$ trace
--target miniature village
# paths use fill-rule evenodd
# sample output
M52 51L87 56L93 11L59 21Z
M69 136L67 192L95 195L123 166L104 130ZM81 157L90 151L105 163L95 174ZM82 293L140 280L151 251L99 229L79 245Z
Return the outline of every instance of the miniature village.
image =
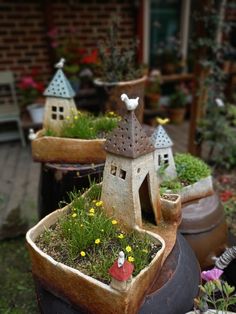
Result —
M177 230L181 222L184 208L188 208L192 201L212 197L214 193L211 176L205 178L199 183L184 187L180 194L174 193L170 190L160 196L160 184L163 179L158 171L165 165L165 177L175 179L177 175L172 149L173 144L163 126L159 125L149 137L137 119L134 112L139 103L139 98L130 98L125 94L120 95L127 112L114 130L109 133L101 148L105 152L104 156L105 161L100 198L93 201L98 204L102 204L101 210L127 232L135 231L143 235L148 235L159 247L149 264L136 275L132 276L135 266L134 258L130 259L123 248L118 252L107 271L111 282L107 284L83 273L80 268L74 269L62 263L51 257L49 252L41 247L37 241L45 230L56 229L57 222L67 216L76 217L78 212L73 212L73 203L55 211L43 218L36 226L29 230L26 236L32 263L32 270L35 278L57 294L59 290L62 297L90 313L137 313L141 308L145 309L145 299L150 292L150 287L154 287L151 291L155 291L155 284L162 273L162 268L168 258L172 253L177 241ZM73 91L62 70L63 64L58 70L45 92L46 100L46 107L43 127L48 126L58 132L64 120L64 114L74 110ZM226 238L222 238L213 249L215 256L222 252L226 243ZM199 277L198 262L194 256L193 261L195 273L190 275ZM212 260L205 254L202 264L207 261L212 265ZM94 216L94 207L87 210L88 216ZM32 139L32 144L37 144L37 134ZM94 242L99 245L101 239L98 237ZM196 279L195 291L200 283ZM84 249L79 255L86 256ZM82 198L86 200L87 191Z

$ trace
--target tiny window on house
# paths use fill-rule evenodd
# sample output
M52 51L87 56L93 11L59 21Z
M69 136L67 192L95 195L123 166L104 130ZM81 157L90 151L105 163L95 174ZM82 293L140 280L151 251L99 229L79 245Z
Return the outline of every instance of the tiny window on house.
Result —
M168 165L169 163L169 155L168 154L164 154L163 159L165 165Z
M115 176L116 176L117 168L117 166L113 165L111 165L110 173Z
M161 155L158 155L158 166L161 166Z
M53 120L64 120L64 114L63 116L64 111L64 107L62 106L56 107L58 106L52 106L51 111L52 109L52 114L51 116Z
M126 171L122 169L120 169L119 177L124 180L125 180L126 176Z

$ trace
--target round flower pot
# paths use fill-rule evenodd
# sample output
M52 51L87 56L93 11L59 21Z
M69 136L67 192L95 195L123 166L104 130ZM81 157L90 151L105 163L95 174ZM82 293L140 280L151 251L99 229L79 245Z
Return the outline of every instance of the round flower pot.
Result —
M28 106L27 105L27 109L30 115L31 119L34 123L41 123L43 122L44 114L44 105L40 104L33 104Z
M185 116L186 112L186 108L168 108L168 114L169 118L172 123L179 124L183 123Z
M214 266L213 256L218 256L223 253L228 243L227 225L225 219L223 205L220 203L218 195L215 192L215 194L189 202L182 204L182 220L179 229L192 248L196 255L202 269L204 269Z
M165 249L165 241L158 235L147 231L153 239L153 241L160 243L161 247L148 266L143 269L137 276L132 278L128 289L124 291L115 290L111 286L104 283L85 274L80 271L56 261L50 256L42 251L37 245L35 239L46 229L53 225L62 217L67 214L69 208L68 206L55 211L44 218L34 227L27 232L26 238L29 249L32 266L32 272L35 278L55 294L61 296L61 298L81 309L86 313L106 314L111 314L115 313L120 314L133 314L137 312L144 299L147 292L160 270ZM139 229L140 234L144 232L144 230Z
M44 136L44 129L36 133L36 138L32 141L31 145L32 149L32 156L34 161L45 162L73 163L89 164L94 163L101 163L105 161L106 155L105 151L103 147L106 140L104 139L94 139L90 140L66 138L50 136Z
M127 112L126 105L120 100L120 95L124 93L128 95L129 98L134 98L139 97L139 104L135 111L136 116L141 124L143 120L144 104L144 95L145 85L147 77L143 75L143 77L135 80L109 83L110 82L104 82L99 79L95 79L94 83L97 89L99 100L101 103L101 112L109 112L111 111L116 113L121 116L124 116Z

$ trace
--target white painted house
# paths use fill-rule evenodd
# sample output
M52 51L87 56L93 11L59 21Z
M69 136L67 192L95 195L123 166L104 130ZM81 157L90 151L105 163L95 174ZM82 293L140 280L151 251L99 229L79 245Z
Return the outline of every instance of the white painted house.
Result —
M76 112L76 106L74 100L75 93L71 86L70 82L68 80L62 70L63 64L58 69L53 78L44 92L44 96L46 96L45 111L43 125L44 129L49 129L53 131L58 134L59 134L64 121L68 115L69 117L74 109Z
M155 148L154 157L155 168L156 172L160 171L160 168L164 167L164 178L167 179L171 179L176 178L177 174L176 175L176 170L172 149L173 143L172 141L165 130L162 126L163 125L159 125L155 130L153 134L152 135L151 140ZM159 177L161 178L160 174Z
M105 165L102 189L102 194L101 198L104 204L104 207L107 213L115 217L120 221L133 228L136 226L142 226L142 219L147 217L157 225L161 218L161 214L159 192L157 176L155 172L153 154L154 148L135 115L132 109L124 117L117 127L106 141L105 148L107 155Z

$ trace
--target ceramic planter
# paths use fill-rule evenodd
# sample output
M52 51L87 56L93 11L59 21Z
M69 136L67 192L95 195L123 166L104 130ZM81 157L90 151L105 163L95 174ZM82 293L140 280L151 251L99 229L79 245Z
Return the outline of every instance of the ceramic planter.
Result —
M207 177L202 179L195 183L194 184L183 187L179 193L181 197L181 202L184 203L190 201L208 196L213 194L214 193L213 186L212 177L210 176Z
M183 187L178 193L180 195L182 204L185 203L208 196L212 195L214 192L212 178L213 177L209 176L208 177L201 179L195 183L194 184ZM172 191L171 190L167 190L166 193L172 193Z
M163 194L161 198L161 205L163 218L165 221L172 222L180 222L181 218L181 200L180 195L176 194Z
M138 118L139 122L143 122L144 102L144 97L145 85L147 77L143 75L143 77L135 80L109 83L110 82L104 82L99 79L95 79L94 83L97 89L99 95L99 99L101 102L101 112L107 112L112 111L122 116L126 114L127 110L124 104L120 99L120 95L124 93L128 95L129 98L134 98L139 97L139 104L135 112L137 118Z
M82 164L101 163L105 161L106 155L105 151L103 148L106 139L94 139L90 140L78 139L66 138L47 136L43 136L43 130L37 132L36 137L32 142L32 156L35 161L43 162L68 163L80 163Z
M68 206L61 209L57 210L47 216L34 227L27 232L26 238L29 249L32 265L32 270L34 277L56 295L59 295L71 304L83 309L86 312L100 314L126 313L129 314L136 313L144 300L146 292L153 282L162 265L162 259L165 248L165 241L159 236L151 232L148 232L155 242L162 243L162 247L158 252L149 265L140 272L137 276L133 278L128 289L122 292L114 289L110 286L84 274L77 270L58 262L39 249L35 243L36 238L46 229L51 226L61 217L66 214L68 210ZM145 231L139 229L140 233Z
M27 110L28 110L32 121L35 123L41 123L43 122L45 107L43 104L34 103L36 104L32 104L28 106L27 105Z

